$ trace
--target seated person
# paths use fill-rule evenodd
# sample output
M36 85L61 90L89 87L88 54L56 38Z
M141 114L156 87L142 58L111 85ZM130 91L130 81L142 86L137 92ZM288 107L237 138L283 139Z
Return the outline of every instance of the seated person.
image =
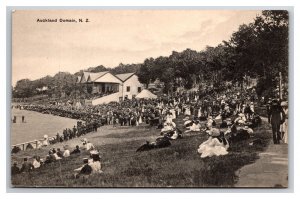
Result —
M173 124L169 122L165 122L164 125L164 126L161 130L162 134L164 132L173 131L174 129L173 125L171 125Z
M94 148L93 144L91 143L89 143L91 142L86 139L88 138L84 138L82 141L83 143L84 149L89 150L93 150Z
M90 141L87 141L86 146L86 150L94 150L95 147L94 146Z
M213 116L208 116L207 121L207 123L214 123L215 122L212 117Z
M81 152L78 145L76 145L76 148L69 154L73 155L71 154L77 154Z
M151 143L148 141L146 141L146 144L144 144L137 149L136 152L145 151L146 151L156 148L162 148L167 147L171 145L170 138L166 135L159 137L154 141L156 142L151 142Z
M62 159L59 157L58 156L56 153L56 150L54 149L55 150L51 149L49 151L49 155L52 162L56 161L57 160Z
M34 156L33 159L33 163L32 164L35 169L40 167L41 166L40 157L38 156Z
M17 153L22 150L20 149L22 148L15 146L14 146L11 152L12 153Z
M83 161L84 165L74 170L76 173L75 172L75 177L79 177L81 175L90 175L92 172L92 168L89 164L89 162L88 158L84 158Z
M98 173L102 173L103 171L101 169L101 161L100 163L101 158L98 151L91 151L91 155L90 155L92 159L91 163L90 161L89 164L92 168L92 174Z
M219 136L220 134L220 130L216 128L216 124L215 123L207 122L206 125L206 131L205 131L208 135L215 136Z
M244 114L243 113L239 113L238 116L234 121L234 123L238 123L237 122L241 123L245 123L246 122L246 118Z
M17 166L17 162L14 162L12 167L11 168L11 174L12 176L20 173L20 168Z
M63 158L64 157L62 152L59 147L58 149L57 147L57 152L56 153L58 157Z
M174 132L174 134L169 138L173 140L174 140L178 138L179 135L176 129Z
M29 172L34 168L31 162L28 162L28 158L24 158L24 161L20 170L21 174L23 172Z
M44 164L48 164L53 162L53 161L50 156L51 155L47 155L45 160Z
M244 123L241 119L240 121L237 121L237 123L233 125L232 129L231 127L231 132L230 136L229 141L233 143L238 142L244 140L246 140L250 138L250 133L254 131L248 127L247 126L245 130L245 127Z
M68 146L64 146L64 150L63 157L65 158L70 156L70 152L68 148L66 147Z
M225 137L223 132L222 132L217 136L213 136L208 134L209 137L208 140L202 143L197 150L200 155L201 153L201 158L216 156L224 155L228 154L227 149L229 148L229 144Z
M190 131L195 131L199 132L201 127L201 126L198 120L196 120L190 128Z
M187 120L184 122L184 126L187 128L188 128L193 125L194 122L191 120Z
M48 146L49 145L48 136L46 135L44 135L44 139L42 143L42 146Z

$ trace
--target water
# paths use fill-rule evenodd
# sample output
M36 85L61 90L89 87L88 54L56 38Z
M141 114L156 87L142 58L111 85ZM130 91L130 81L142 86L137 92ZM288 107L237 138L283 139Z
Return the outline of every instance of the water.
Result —
M49 137L54 136L58 133L62 134L63 129L68 128L72 128L77 122L77 120L46 114L44 114L32 111L22 110L16 109L12 109L11 117L17 116L16 124L11 122L11 145L17 144L30 141L37 139L42 139L45 134L49 136ZM25 123L22 123L22 116L25 116Z

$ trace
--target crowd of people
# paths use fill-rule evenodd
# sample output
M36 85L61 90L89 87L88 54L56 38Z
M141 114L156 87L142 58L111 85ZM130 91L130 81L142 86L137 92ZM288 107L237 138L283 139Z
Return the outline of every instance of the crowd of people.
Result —
M74 156L80 154L82 150L89 151L90 156L84 159L84 165L74 170L74 176L76 177L94 174L98 173L102 173L101 166L101 157L98 150L94 146L91 142L85 138L82 140L82 146L76 145L75 149L70 152L68 145L65 145L63 151L59 148L53 148L49 150L47 155L43 159L39 156L35 155L32 157L25 157L20 168L17 162L14 162L11 169L11 175L15 175L26 172L30 172L36 170L63 159L67 160L70 156Z
M204 133L209 137L206 141L200 144L198 151L202 158L229 154L228 149L231 144L238 141L248 139L253 135L255 129L261 122L260 116L256 113L255 108L258 99L255 95L255 90L242 91L235 89L226 89L218 92L209 91L209 93L191 92L182 92L175 93L169 96L163 96L157 99L135 99L94 106L86 106L76 107L66 104L24 105L23 109L49 114L76 119L83 122L72 129L65 129L62 135L58 134L55 140L61 142L83 135L88 132L97 131L97 128L103 125L122 126L138 126L142 123L157 127L161 131L161 135L153 142L148 142L136 151L142 151L151 149L170 146L170 140L182 137L190 132L195 132ZM278 145L280 141L287 143L287 102L281 102L277 100L270 100L267 107L268 119L272 126L274 143ZM175 121L180 115L184 115L184 132L180 131ZM88 165L91 161L85 159L82 167L77 169L77 171L90 173L91 169ZM60 158L67 158L59 155L60 151L57 149L51 153L46 161L53 161L53 154L56 154ZM90 150L95 147L91 147Z

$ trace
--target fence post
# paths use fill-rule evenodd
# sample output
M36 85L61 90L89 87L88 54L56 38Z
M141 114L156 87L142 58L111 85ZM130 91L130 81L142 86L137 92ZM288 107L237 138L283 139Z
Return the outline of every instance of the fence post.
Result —
M282 76L280 71L279 73L279 95L281 101L282 99Z

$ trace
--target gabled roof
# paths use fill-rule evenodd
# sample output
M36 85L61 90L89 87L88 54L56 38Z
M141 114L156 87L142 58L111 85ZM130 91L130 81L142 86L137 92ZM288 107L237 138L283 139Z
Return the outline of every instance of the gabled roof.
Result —
M97 79L108 73L110 71L103 71L105 72L91 73L89 74L89 78L88 82L93 82Z
M136 73L123 73L125 74L120 74L114 75L117 77L123 82L124 82Z
M88 72L83 72L82 77L81 75L80 83L83 83L87 82L88 78L89 78L89 74L91 73Z
M121 80L112 74L108 72L109 73L106 73L100 77L93 81L94 82L95 82L102 83L100 82L109 83L116 83L121 84L122 82Z
M82 76L77 76L76 83L80 83L81 77Z
M81 83L92 82L104 75L110 71L105 71L103 72L94 73L92 72L83 72L82 76L80 77L79 78L78 84L79 83Z

